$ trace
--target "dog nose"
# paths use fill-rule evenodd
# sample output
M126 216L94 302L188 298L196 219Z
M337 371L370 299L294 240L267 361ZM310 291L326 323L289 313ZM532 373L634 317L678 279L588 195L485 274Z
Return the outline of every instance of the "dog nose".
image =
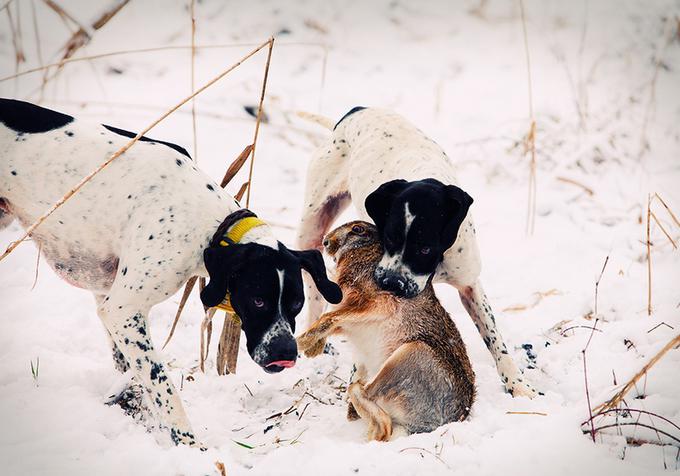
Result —
M324 239L322 243L324 247L328 247L328 246L330 243L328 239Z
M406 288L406 280L402 277L398 275L394 274L389 274L382 278L380 282L382 289L390 292L398 296L403 296L405 292Z

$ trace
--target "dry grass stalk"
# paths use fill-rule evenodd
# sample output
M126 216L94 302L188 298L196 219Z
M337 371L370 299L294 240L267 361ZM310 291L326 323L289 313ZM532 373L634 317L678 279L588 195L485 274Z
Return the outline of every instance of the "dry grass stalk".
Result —
M506 414L511 415L533 415L544 416L548 416L548 413L529 411L506 411Z
M651 212L650 208L651 204L651 196L648 194L647 209L646 232L647 263L648 271L648 304L647 308L648 316L651 316L652 310L652 275L651 252L650 229L650 220Z
M8 0L0 7L0 11L1 11L9 7L9 5L14 1L12 0Z
M189 296L195 285L198 278L197 276L192 276L187 282L176 313L170 332L165 341L162 347L163 350L167 345L173 336L180 316L185 306Z
M255 157L256 148L258 135L263 112L263 108L262 108L265 95L270 65L274 42L273 36L270 40L269 45L266 64L265 63L264 75L258 109L256 122L252 144L252 151L249 171L248 184L246 199L246 208L248 208L250 204L250 198L252 179Z
M195 0L191 0L190 6L191 26L191 92L193 93L195 86L195 56L196 52L195 43L196 29L195 6ZM197 141L196 111L195 104L195 97L191 103L192 120L194 155L194 160L196 163L198 158Z
M11 8L7 8L6 10L8 18L15 56L15 71L18 72L19 67L21 63L26 61L26 60L21 43L20 32L19 19L17 14L17 22L16 29L13 17L11 12ZM17 10L18 13L18 7Z
M529 167L529 178L526 231L529 235L533 234L534 230L536 210L536 168L535 137L536 125L534 117L531 66L525 12L523 0L519 0L521 15L527 69L528 89L528 101L530 120L530 127L525 140L525 154L530 151L531 157Z
M676 248L677 250L677 246L675 242L660 222L654 212L650 212L651 217L652 217L658 226L662 231L669 241L675 250Z
M38 23L35 4L35 0L31 0L32 20L34 31L36 46L36 51L38 60L41 67L44 66L44 60L42 52L40 33L40 29ZM45 80L44 82L45 76L43 78L43 82L40 89L40 94L38 102L42 102L44 96Z
M598 406L594 410L595 413L602 413L617 408L627 394L643 376L645 376L652 367L657 364L660 359L670 350L680 345L680 333L672 339L646 364L642 368L625 386L610 399L604 403Z
M218 460L219 461L215 461L215 465L216 467L219 472L220 476L227 476L226 468L225 467L224 463Z
M501 312L518 312L526 310L532 308L536 307L545 297L553 296L563 294L558 290L553 288L547 291L541 291L533 293L534 298L532 303L528 304L519 304L504 308Z
M224 71L215 77L189 96L178 103L139 133L87 176L83 178L80 182L60 199L46 212L42 215L31 225L26 230L24 235L18 240L10 244L6 251L0 257L0 261L10 253L23 241L42 223L85 185L89 181L98 173L106 167L114 160L131 148L141 137L186 103L221 79L266 46L272 44L274 38L270 38Z
M7 76L0 78L0 82L6 81L34 73L47 70L51 68L72 63L95 60L109 57L133 54L138 54L165 51L191 50L191 45L179 45L177 46L166 46L124 50L74 58L70 58L66 60L34 68ZM255 43L231 43L227 44L218 44L198 45L194 46L197 51L202 50L235 48L252 47L258 45ZM310 42L279 42L277 47L296 47L300 46L326 48L326 45Z
M594 311L595 317L598 317L598 295L599 285L609 260L609 255L607 255L605 260L600 274L595 284L595 298Z
M217 361L217 371L219 375L231 374L235 374L236 370L241 332L241 321L234 313L225 312L224 322L218 346Z
M595 321L588 340L582 352L583 361L584 377L584 382L586 397L590 419L591 427L591 436L594 443L595 443L595 434L596 432L593 421L593 412L591 404L589 388L587 370L587 351L592 340L593 335L597 329L598 317Z
M582 189L590 196L594 196L594 191L589 187L572 179L571 179L564 177L556 177L556 180L566 183L574 185L581 188Z
M240 202L247 189L249 188L249 182L244 182L241 186L234 198L238 201Z
M217 309L218 308L211 308L206 310L204 318L201 325L200 344L200 370L205 373L205 361L207 360L212 333L212 319Z
M680 222L676 216L670 208L666 203L660 196L657 192L656 194L655 192L654 197L658 199L667 211L677 226L680 227Z
M38 247L38 251L36 261L35 274L33 283L30 290L33 291L38 282L39 270L40 259L42 247L42 243L39 243Z
M58 14L61 19L68 25L75 25L79 29L84 29L84 27L72 16L64 9L52 0L43 0L44 3L51 9Z

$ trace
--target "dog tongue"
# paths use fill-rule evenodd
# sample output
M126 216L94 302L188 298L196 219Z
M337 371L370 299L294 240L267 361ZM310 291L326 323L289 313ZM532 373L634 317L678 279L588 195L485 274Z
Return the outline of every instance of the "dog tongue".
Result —
M281 360L279 361L275 361L268 364L265 367L276 366L287 368L291 368L295 366L295 361L289 360Z

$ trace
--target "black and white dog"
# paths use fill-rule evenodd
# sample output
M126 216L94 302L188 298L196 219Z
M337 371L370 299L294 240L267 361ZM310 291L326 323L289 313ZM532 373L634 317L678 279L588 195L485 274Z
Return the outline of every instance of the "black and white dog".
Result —
M150 339L146 318L151 307L173 295L191 275L210 276L210 282L200 295L206 306L216 306L229 292L231 304L241 318L250 356L266 371L275 372L294 365L296 359L295 320L304 303L301 268L311 275L325 299L338 303L343 295L337 285L329 280L319 251L291 251L275 239L269 227L258 220L243 228L243 220L253 216L195 166L185 149L170 143L144 138L90 181L31 234L54 271L71 284L91 291L95 296L98 314L111 338L116 366L120 371L132 370L138 382L146 389L154 412L175 443L198 444L180 399ZM6 227L15 217L25 228L102 162L136 135L110 126L77 120L70 116L19 101L0 98L0 227ZM237 226L241 228L236 242L220 245Z
M497 370L508 392L515 396L535 396L536 392L526 380L508 352L498 331L492 311L478 279L482 267L472 219L468 210L474 200L458 186L452 162L439 146L401 116L381 109L357 107L348 112L335 126L329 119L309 114L300 114L333 130L330 138L314 155L309 165L303 214L297 244L306 248L321 248L323 238L335 218L352 202L363 220L370 217L377 226L385 251L374 275L380 287L399 296L412 297L420 293L429 281L445 282L457 288L461 299L496 362ZM309 286L310 307L309 326L320 316L324 305L319 295Z

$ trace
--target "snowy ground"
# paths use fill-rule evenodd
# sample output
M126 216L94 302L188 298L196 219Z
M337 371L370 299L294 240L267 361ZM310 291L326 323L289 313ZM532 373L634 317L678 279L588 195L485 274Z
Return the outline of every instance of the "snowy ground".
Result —
M251 208L278 227L281 240L290 245L299 218L306 160L325 132L296 119L292 111L307 110L337 118L354 105L386 106L402 113L433 137L459 166L461 183L476 200L473 208L485 267L482 277L503 334L522 367L530 364L521 345L531 343L537 354L535 368L525 373L546 395L533 401L504 394L490 357L452 288L437 291L464 336L478 380L478 398L468 421L386 443L365 443L363 422L346 422L342 388L349 376L352 357L342 341L334 341L340 355L301 360L295 368L273 376L263 374L242 348L237 376L218 377L211 364L205 375L195 371L201 317L197 299L190 302L172 343L163 352L198 435L210 447L206 453L169 445L164 437L150 434L119 410L102 404L118 379L91 296L62 282L41 262L37 285L32 291L37 251L31 244L22 245L0 265L0 474L215 474L214 461L223 461L229 474L543 474L658 474L679 469L678 446L626 446L624 437L600 435L596 445L580 431L587 416L582 351L593 327L594 284L609 255L599 289L598 320L588 351L588 381L593 405L609 397L668 341L680 331L680 256L656 225L652 223L653 315L647 316L647 275L645 228L647 194L657 192L678 215L680 211L680 6L679 2L525 1L532 71L537 155L537 214L534 234L525 232L529 163L520 144L529 127L526 65L519 4L506 1L476 2L227 2L199 1L197 44L258 43L277 34L266 103L270 123L262 126ZM114 57L69 65L45 90L44 105L138 131L189 92L189 51L176 50ZM256 104L264 60L262 53L198 98L198 163L215 179L250 140L254 123L242 106ZM79 55L166 45L189 45L190 31L186 2L131 1ZM680 351L670 351L627 398L629 407L648 410L680 423ZM202 84L253 47L201 50L197 58L197 84ZM58 17L36 1L43 56L51 60L68 36ZM177 142L192 150L191 119L187 107L161 124L150 136ZM0 83L0 95L37 100L40 74ZM152 333L158 346L166 336L179 298L175 296L152 311ZM14 0L19 5L28 67L38 66L29 1ZM4 11L0 33L0 77L14 72L14 51ZM60 1L78 19L89 20L109 2ZM676 242L680 231L657 201L652 208ZM656 433L628 427L627 436L658 443ZM2 247L21 234L17 223L0 233ZM680 439L680 431L657 423L658 427ZM593 195L559 177L590 187ZM233 192L244 181L241 175L230 185ZM329 45L325 71L323 46ZM30 369L40 359L36 378Z

